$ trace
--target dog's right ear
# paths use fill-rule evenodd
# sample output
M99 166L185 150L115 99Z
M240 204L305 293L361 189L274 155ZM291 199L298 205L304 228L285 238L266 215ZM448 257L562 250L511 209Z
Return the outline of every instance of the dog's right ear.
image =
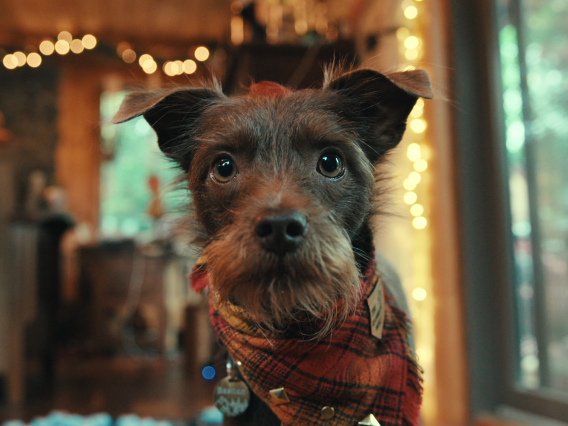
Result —
M112 121L115 124L122 123L142 115L155 131L158 137L158 144L164 154L179 164L182 169L187 172L190 165L192 152L195 144L194 139L199 120L205 111L209 107L216 101L224 97L220 91L208 88L176 88L172 89L162 89L151 91L143 91L130 93L126 96Z

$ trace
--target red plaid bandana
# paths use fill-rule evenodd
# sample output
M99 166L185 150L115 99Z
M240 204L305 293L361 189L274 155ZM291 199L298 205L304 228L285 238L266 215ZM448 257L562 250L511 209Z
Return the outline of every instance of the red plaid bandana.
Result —
M264 401L285 425L298 426L320 424L335 426L355 425L370 414L374 415L382 426L418 426L422 392L420 370L406 343L407 319L404 312L396 308L388 296L384 304L385 314L381 340L372 335L369 307L366 299L376 286L383 286L372 262L361 282L366 297L359 303L356 312L328 337L317 342L286 338L278 335L268 335L254 326L228 314L226 309L216 307L210 302L211 321L220 339L234 359L241 362L241 374L254 393ZM290 400L288 404L276 405L268 391L283 387ZM205 268L197 268L192 276L192 286L203 288L208 279ZM323 406L334 407L334 416L330 419L323 420L322 411Z

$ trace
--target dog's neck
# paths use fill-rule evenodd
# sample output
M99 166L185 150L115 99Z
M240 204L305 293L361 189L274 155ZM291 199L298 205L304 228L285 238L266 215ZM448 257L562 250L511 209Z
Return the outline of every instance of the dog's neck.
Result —
M360 274L363 275L367 269L370 261L374 255L374 244L372 231L368 221L365 221L356 233L352 239L352 244L355 260L358 266Z

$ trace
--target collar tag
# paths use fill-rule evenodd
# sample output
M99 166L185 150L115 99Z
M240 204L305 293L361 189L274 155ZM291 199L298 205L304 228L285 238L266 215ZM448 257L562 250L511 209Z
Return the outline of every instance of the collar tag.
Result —
M371 334L375 337L380 340L382 337L385 318L384 299L384 293L382 281L379 278L376 282L374 287L367 300L370 314Z

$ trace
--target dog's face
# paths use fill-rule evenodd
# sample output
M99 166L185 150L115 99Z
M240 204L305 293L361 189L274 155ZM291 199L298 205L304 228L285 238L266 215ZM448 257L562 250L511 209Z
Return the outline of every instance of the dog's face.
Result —
M161 149L181 166L187 176L193 198L195 219L202 229L211 285L218 303L240 306L254 321L267 328L280 328L293 319L312 317L322 319L321 335L326 333L355 307L360 297L360 271L353 242L374 211L375 178L374 167L401 139L407 118L418 96L431 97L427 75L419 71L393 74L387 77L370 70L361 70L328 79L323 88L293 91L271 83L254 84L247 96L230 98L211 88L181 89L166 92L136 93L128 96L114 121L120 122L142 114L157 132Z

